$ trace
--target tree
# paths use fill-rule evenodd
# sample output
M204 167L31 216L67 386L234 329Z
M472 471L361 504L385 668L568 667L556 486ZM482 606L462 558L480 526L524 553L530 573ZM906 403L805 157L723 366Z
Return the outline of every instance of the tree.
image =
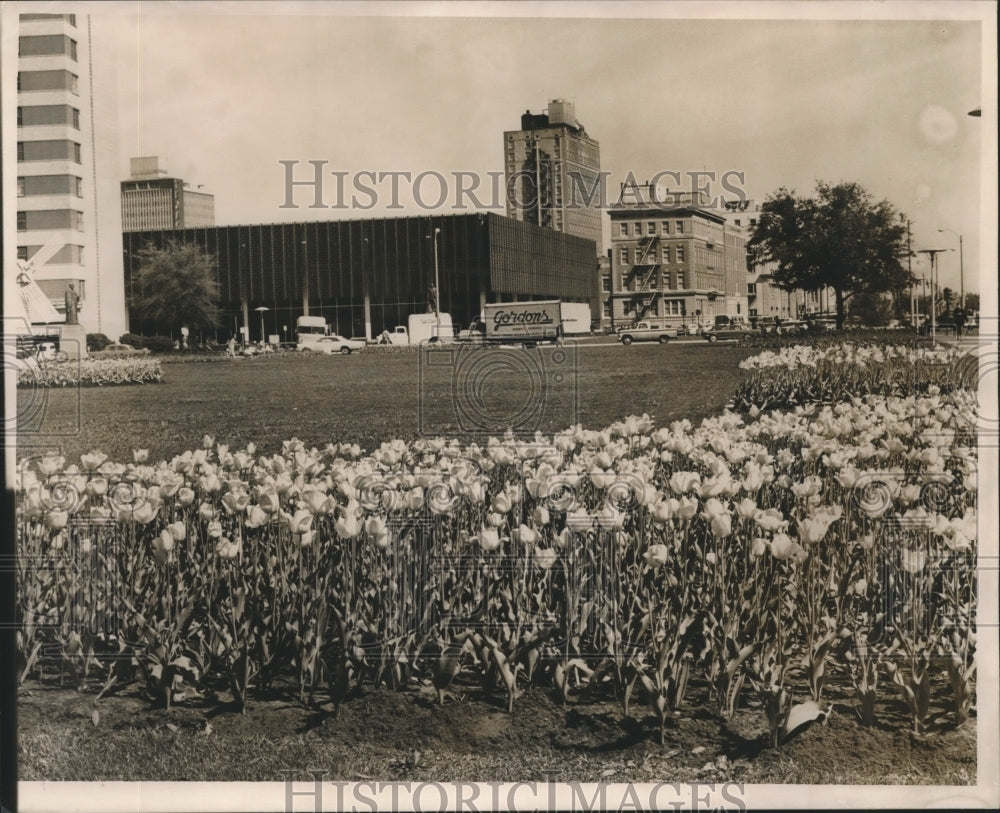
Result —
M162 249L148 244L139 254L139 267L132 279L132 305L143 318L152 322L159 328L167 328L171 334L184 325L191 330L209 330L220 325L218 305L219 291L214 260L198 246L171 241Z
M859 319L863 325L872 326L882 325L889 321L894 312L893 300L884 294L871 293L866 291L857 294L851 298L849 310L851 316Z
M829 287L835 292L837 328L842 329L848 300L856 294L885 292L909 283L911 276L901 261L907 257L905 222L887 201L874 202L870 194L856 183L829 184L819 181L815 197L802 198L783 187L766 198L747 248L750 260L754 265L774 263L773 277L778 287L789 291L797 289L813 292Z

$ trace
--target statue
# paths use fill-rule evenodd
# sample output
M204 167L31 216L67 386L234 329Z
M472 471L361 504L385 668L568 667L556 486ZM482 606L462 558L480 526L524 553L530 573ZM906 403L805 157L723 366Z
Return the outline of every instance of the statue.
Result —
M65 293L65 324L70 325L78 325L79 296L75 289L74 283L70 282Z
M427 313L436 313L438 309L438 300L437 289L435 285L431 284L428 289L428 294Z

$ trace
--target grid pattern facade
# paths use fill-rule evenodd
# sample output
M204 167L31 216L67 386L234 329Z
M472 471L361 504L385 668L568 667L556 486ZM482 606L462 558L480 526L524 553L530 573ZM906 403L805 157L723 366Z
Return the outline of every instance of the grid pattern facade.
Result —
M19 15L17 75L17 257L24 263L45 247L46 261L31 269L32 277L60 313L64 308L63 291L73 281L81 298L79 320L87 332L101 332L115 339L127 329L121 266L121 225L118 183L112 180L117 174L117 144L116 83L108 28L89 16L35 13Z
M260 337L260 322L253 310L265 306L265 332L290 338L296 318L304 313L324 316L335 332L349 336L374 335L406 323L409 314L427 312L428 292L435 279L434 236L436 228L441 311L451 313L453 322L465 326L478 315L484 303L523 298L557 298L569 301L589 301L593 295L595 245L590 241L490 214L431 216L125 232L125 286L131 302L142 295L133 288L134 273L140 265L140 252L147 246L163 247L172 241L196 244L215 258L224 321L215 338L224 339L246 324L254 341ZM150 335L162 329L145 322L134 308L131 314L133 330Z

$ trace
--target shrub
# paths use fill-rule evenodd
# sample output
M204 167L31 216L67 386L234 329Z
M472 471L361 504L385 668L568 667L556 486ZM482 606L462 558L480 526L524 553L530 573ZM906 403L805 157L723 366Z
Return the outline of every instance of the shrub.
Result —
M119 343L127 344L137 349L141 349L146 347L146 340L144 337L131 333L125 333L119 339Z
M146 337L144 341L144 346L153 353L171 353L174 349L175 340L168 337L160 336Z
M86 343L88 351L92 352L104 350L104 348L112 342L104 333L90 333L86 335Z

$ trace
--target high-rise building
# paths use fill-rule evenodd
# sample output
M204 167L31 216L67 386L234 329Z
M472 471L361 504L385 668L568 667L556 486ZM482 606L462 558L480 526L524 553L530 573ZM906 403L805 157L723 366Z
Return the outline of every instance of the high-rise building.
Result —
M215 226L214 195L189 189L189 184L179 178L169 177L165 169L160 167L158 157L133 157L131 161L131 177L121 183L121 203L123 232L200 227Z
M521 117L521 130L505 132L505 172L508 216L594 241L601 253L602 240L601 183L599 143L589 136L576 118L573 104L562 100L554 100L549 103L546 113L536 115L527 110Z
M17 59L17 259L27 265L37 253L42 262L29 265L30 276L60 313L64 311L64 295L71 281L79 297L79 324L88 332L103 333L115 340L128 330L124 291L120 193L118 183L117 101L113 43L105 20L87 15L34 13L19 16L19 49Z

